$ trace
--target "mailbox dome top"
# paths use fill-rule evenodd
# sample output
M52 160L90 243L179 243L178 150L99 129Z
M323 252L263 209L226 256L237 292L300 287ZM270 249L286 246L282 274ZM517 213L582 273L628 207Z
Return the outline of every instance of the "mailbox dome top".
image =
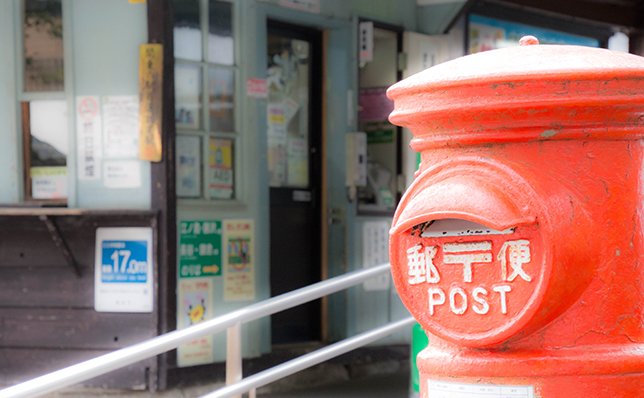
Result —
M527 45L477 53L458 58L429 68L393 85L388 91L388 96L393 100L402 95L407 95L416 90L430 89L440 86L457 86L474 83L483 83L559 79L586 79L617 78L635 74L644 79L644 57L605 49L566 45L540 45L528 41ZM521 40L528 39L529 35Z
M640 137L643 122L641 109L644 104L644 57L603 49L564 45L539 45L529 38L525 38L522 46L489 51L466 56L431 67L390 87L387 94L395 102L395 108L390 117L392 123L410 128L415 137L411 148L420 151L428 147L484 143L492 141L524 141L546 139L561 139L592 138L615 139ZM477 134L484 131L495 131L493 136ZM600 108L611 112L610 118ZM616 127L607 132L607 125Z

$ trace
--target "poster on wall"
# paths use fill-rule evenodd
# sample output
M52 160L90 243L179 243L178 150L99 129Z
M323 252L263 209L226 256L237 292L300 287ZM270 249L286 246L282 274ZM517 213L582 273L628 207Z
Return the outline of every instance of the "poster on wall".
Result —
M213 283L211 278L193 278L189 279L180 279L178 285L179 313L177 317L178 325L178 329L182 329L199 323L205 320L212 318L213 314L212 308L213 304ZM213 347L213 336L209 335L188 343L177 348L177 362L179 367L191 366L210 363L214 362Z
M68 188L67 184L68 180L67 175L67 167L63 166L51 166L47 167L30 167L31 189L31 196L35 199L56 199L67 198L68 194Z
M95 310L99 312L126 312L139 313L152 312L154 292L153 274L152 237L152 228L146 227L119 227L115 228L97 228L96 233L95 258Z
M388 246L389 242L389 233L390 223L386 221L371 221L363 223L363 243L362 248L363 264L363 268L367 268L389 262ZM385 273L369 279L363 283L364 289L368 291L388 290L390 286L390 273Z
M360 123L371 122L376 122L387 121L389 116L394 109L394 102L388 98L386 94L388 87L360 88L359 97L359 109L360 109L358 117Z
M223 272L224 282L224 301L246 301L255 299L255 276L253 240L254 240L254 220L226 220L223 222L224 266Z
M77 157L77 174L79 180L91 180L100 179L101 175L102 141L102 126L99 96L78 96L76 99L76 135Z
M135 96L104 96L102 109L103 113L103 156L106 158L124 158L137 159L139 148L139 97Z
M219 199L231 199L233 195L233 180L232 157L232 140L224 139L211 138L209 148L209 161L210 179L209 192L210 198Z
M176 193L178 197L197 197L201 196L201 137L184 135L178 135L176 138Z
M469 45L468 52L471 54L496 49L515 46L519 46L519 41L523 36L530 35L538 37L540 44L559 44L576 45L594 47L599 47L599 40L589 37L580 36L543 28L500 20L473 14L469 15L469 28L468 37Z
M267 105L267 118L268 158L269 186L274 187L282 186L286 184L286 161L287 135L285 110L281 103L272 102Z
M290 137L288 141L287 150L287 185L291 187L307 187L309 184L309 173L308 162L309 158L308 153L308 143L305 137Z
M222 263L221 249L222 241L222 221L181 221L179 227L179 278L187 278L207 276L220 276Z

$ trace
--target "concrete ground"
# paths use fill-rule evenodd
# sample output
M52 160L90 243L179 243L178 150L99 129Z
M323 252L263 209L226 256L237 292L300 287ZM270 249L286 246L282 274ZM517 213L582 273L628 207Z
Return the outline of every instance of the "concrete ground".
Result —
M342 398L346 397L404 398L408 398L410 378L409 346L386 346L388 347L362 348L299 372L258 389L257 394L259 398ZM222 378L218 378L212 373L212 369L204 368L200 369L211 373L201 374L198 367L183 369L170 384L167 390L152 393L148 391L112 390L93 388L72 387L44 396L50 398L197 398L224 386ZM291 347L287 349L274 349L272 354L266 357L244 362L244 375L251 375L311 350L317 347L305 347L300 350Z
M409 395L410 377L409 372L398 372L400 373L391 374L384 376L372 376L361 379L347 381L323 387L305 389L285 393L269 394L264 396L267 398L366 398L407 398Z
M400 371L392 374L371 376L314 387L300 388L294 387L290 392L273 392L270 387L258 390L258 397L263 398L409 398L410 375L408 371ZM148 392L137 392L117 390L78 390L70 389L45 396L55 398L79 398L83 397L94 398L113 398L117 397L130 398L196 398L208 393L221 386L220 383L182 388L177 388L153 394ZM244 398L248 397L244 393Z

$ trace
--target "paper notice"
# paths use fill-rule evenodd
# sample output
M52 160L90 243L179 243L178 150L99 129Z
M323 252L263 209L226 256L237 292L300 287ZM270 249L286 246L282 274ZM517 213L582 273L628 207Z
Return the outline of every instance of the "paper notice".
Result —
M77 156L77 172L79 180L89 180L100 179L100 166L102 154L102 127L99 100L99 96L78 96L76 99L76 134Z
M105 158L137 158L139 151L139 100L138 96L105 96L103 99L103 153Z
M104 177L103 179L105 187L114 189L127 188L136 188L141 186L141 163L137 160L130 161L104 161Z
M389 262L388 248L389 238L389 233L390 223L383 221L368 221L363 224L363 268L367 268ZM363 283L364 289L368 291L383 290L389 289L390 285L390 276L388 272L369 279Z

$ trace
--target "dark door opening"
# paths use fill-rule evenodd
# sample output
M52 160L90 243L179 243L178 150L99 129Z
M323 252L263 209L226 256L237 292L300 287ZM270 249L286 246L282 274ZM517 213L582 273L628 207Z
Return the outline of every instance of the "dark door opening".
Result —
M321 274L321 155L322 63L322 31L273 21L269 21L267 43L267 75L268 97L267 106L268 128L268 160L270 195L270 275L271 295L275 296L320 281ZM321 301L317 300L271 316L272 344L279 344L321 340Z

